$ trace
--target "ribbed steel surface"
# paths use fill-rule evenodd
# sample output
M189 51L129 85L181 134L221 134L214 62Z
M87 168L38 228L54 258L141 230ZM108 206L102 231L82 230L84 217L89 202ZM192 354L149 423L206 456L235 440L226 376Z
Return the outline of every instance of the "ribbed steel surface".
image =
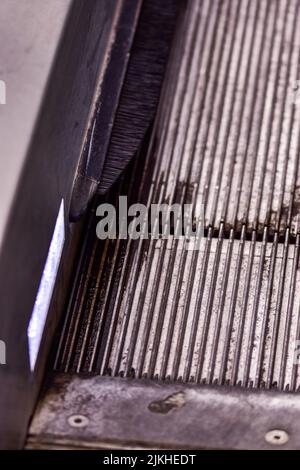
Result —
M300 176L299 172L300 106L293 104L293 88L300 75L300 18L299 1L228 0L224 1L191 1L185 31L181 36L185 41L178 43L182 48L181 53L176 51L176 59L166 90L165 106L159 126L160 138L155 194L158 199L169 201L188 200L197 194L204 201L206 225L219 227L221 221L225 221L226 229L233 228L241 230L242 223L261 232L265 223L273 230L284 230L288 225L294 234L299 204ZM181 63L176 62L180 53Z
M164 379L263 387L276 387L294 390L300 385L295 349L300 327L299 308L300 299L299 236L296 244L279 244L277 236L272 244L266 241L267 236L266 230L263 242L256 241L255 232L251 241L245 240L244 231L240 240L234 240L233 231L229 239L210 237L203 237L199 251L187 251L182 240L168 240L119 242L107 241L103 246L96 242L78 283L58 360L57 368L61 370Z
M294 103L293 85L300 76L300 5L299 1L252 0L197 1L191 0L179 26L152 140L139 184L136 172L128 182L136 202L193 203L197 214L199 200L205 207L205 233L199 251L187 251L182 240L99 241L95 239L93 221L84 246L54 367L60 370L187 381L297 390L300 383L295 347L300 331L299 306L300 302L299 239L297 223L300 199L299 149L300 129L300 104Z

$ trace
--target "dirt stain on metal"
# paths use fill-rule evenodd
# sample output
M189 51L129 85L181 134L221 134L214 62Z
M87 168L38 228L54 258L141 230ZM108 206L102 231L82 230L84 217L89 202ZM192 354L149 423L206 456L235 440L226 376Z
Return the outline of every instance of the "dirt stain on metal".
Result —
M149 404L148 408L151 412L155 413L166 414L170 412L170 411L174 409L178 409L184 406L186 402L184 392L180 391L169 396L162 400L156 401L153 402Z

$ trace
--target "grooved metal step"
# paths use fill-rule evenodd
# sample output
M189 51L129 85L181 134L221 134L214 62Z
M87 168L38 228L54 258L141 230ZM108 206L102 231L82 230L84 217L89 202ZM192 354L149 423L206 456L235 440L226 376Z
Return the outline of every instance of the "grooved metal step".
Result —
M296 345L300 325L299 312L300 299L299 236L295 245L279 244L277 237L272 244L266 242L266 231L263 242L255 241L255 232L252 241L245 240L244 233L240 240L234 240L232 231L229 241L221 236L213 238L209 236L202 239L199 251L186 251L182 240L131 241L120 244L109 240L101 247L99 242L95 241L87 270L82 273L68 328L68 336L63 338L64 352L60 357L58 369L67 371L88 372L121 376L165 379L188 382L240 385L267 388L275 387L284 390L297 390L300 384L298 365L294 364Z
M250 0L199 1L191 0L178 28L161 101L148 152L142 151L138 161L121 186L134 202L155 203L193 203L197 218L201 201L205 211L205 233L199 251L186 251L183 240L97 241L94 232L95 214L91 213L89 233L86 238L56 358L55 369L61 371L89 372L119 376L224 385L297 391L300 385L298 364L295 358L300 331L299 309L300 305L299 236L298 218L300 198L299 148L300 136L300 104L296 103L293 88L300 75L300 1Z
M300 108L292 102L294 84L300 76L300 19L299 2L279 1L228 0L220 2L202 1L190 2L186 20L186 27L180 38L181 52L176 49L176 55L167 84L158 127L159 143L156 155L157 161L153 190L155 199L161 201L193 201L198 194L205 206L205 225L219 227L224 220L226 229L234 228L240 230L243 224L262 233L264 225L268 225L270 230L283 232L287 226L295 233L296 219L299 212L300 184L299 164Z

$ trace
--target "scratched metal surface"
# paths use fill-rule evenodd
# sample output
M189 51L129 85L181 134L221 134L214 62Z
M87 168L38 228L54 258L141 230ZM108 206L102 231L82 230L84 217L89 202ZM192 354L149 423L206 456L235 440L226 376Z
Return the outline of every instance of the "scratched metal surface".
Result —
M121 379L95 376L87 377L65 374L56 374L51 380L47 392L42 396L30 427L27 445L27 449L101 449L109 451L120 449L124 450L151 449L256 449L273 450L300 449L300 407L298 395L289 393L281 394L273 391L232 389L230 394L227 388L206 386L197 387L186 384L159 384L148 381ZM284 429L288 439L284 442L276 440L272 442L266 441L266 433L275 429ZM74 425L75 418L82 420L80 425Z
M191 2L187 15L187 27L181 38L181 52L177 51L173 69L168 84L159 127L160 144L157 157L159 163L153 191L160 201L189 201L199 195L205 205L206 226L220 227L221 221L225 221L225 227L241 230L242 224L246 224L248 229L257 229L261 234L266 223L272 230L283 231L288 225L294 233L299 206L300 175L299 170L300 107L292 103L293 87L300 74L300 28L299 1L274 1L229 0L221 2L201 1Z
M71 303L57 359L56 369L77 372L91 372L110 375L190 382L238 385L296 391L300 384L298 365L293 365L296 340L299 336L300 272L298 268L299 254L299 235L295 245L279 244L277 238L273 243L245 240L233 240L233 232L230 239L206 237L202 239L200 252L186 251L180 240L132 242L105 242L103 247L98 241L93 245L92 254L80 274L74 297Z
M300 193L299 168L300 110L293 87L300 74L300 1L244 0L206 1L190 1L178 30L150 147L140 170L135 169L124 183L134 202L193 202L197 214L199 200L205 204L205 234L198 252L187 251L180 240L98 242L95 237L93 223L95 216L91 215L91 230L87 234L56 357L55 369L60 371L89 372L119 376L261 388L297 391L300 385L298 366L294 359L295 345L300 333L299 312L300 301L299 234L297 226Z

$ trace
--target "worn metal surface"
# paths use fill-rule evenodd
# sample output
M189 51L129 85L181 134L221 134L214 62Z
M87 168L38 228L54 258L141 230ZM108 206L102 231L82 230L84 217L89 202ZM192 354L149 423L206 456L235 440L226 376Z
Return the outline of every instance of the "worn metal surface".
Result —
M245 240L244 233L240 240L234 240L232 232L230 239L206 237L202 239L199 252L186 251L183 240L166 240L120 243L111 241L101 244L95 240L88 263L80 274L80 282L76 287L59 352L56 366L59 370L142 377L189 382L228 384L296 391L300 385L300 380L296 356L299 333L300 280L299 261L299 235L295 245L279 244L277 240L267 243L266 230L264 242Z
M90 224L58 348L55 367L60 372L89 372L114 377L92 379L105 390L107 384L123 390L119 405L113 401L113 408L121 412L113 418L116 439L124 440L128 434L120 423L128 421L127 411L135 415L128 401L139 403L139 390L154 390L166 399L163 408L170 423L160 417L159 426L144 413L138 430L148 443L165 442L196 446L244 448L268 448L263 436L268 430L267 440L286 435L275 430L296 434L286 445L299 448L297 421L298 395L280 392L298 392L300 384L297 349L300 332L299 207L300 106L294 100L293 87L300 74L300 2L261 0L190 1L179 26L155 126L142 169L137 165L120 190L130 195L130 202L159 203L193 203L196 217L202 202L205 210L205 234L199 252L186 251L182 241L172 239L153 241L97 241L94 232L95 215L91 213ZM184 391L198 402L185 420L186 405L174 412L172 394ZM109 426L98 435L100 441L110 435ZM140 379L140 383L127 381L130 376ZM159 398L154 398L152 411L158 406ZM190 382L203 385L190 389ZM70 410L73 397L70 393Z
M63 447L98 448L184 448L277 449L300 449L300 400L297 394L279 394L275 392L231 390L202 386L160 384L147 381L93 377L70 376L62 374L54 377L46 394L42 397L30 428L27 448L59 448ZM271 440L268 433L273 430L284 431L288 439L286 443L278 444L277 440ZM72 426L74 415L84 418L84 426Z
M157 128L159 142L155 154L157 162L154 172L155 176L150 197L160 202L194 202L198 195L204 204L206 225L218 228L223 220L227 233L231 227L240 231L244 223L248 232L254 228L262 235L264 225L268 225L270 230L283 233L288 226L294 234L299 206L300 175L299 170L300 106L292 103L294 85L300 74L300 18L298 1L248 0L205 1L190 1L186 16L186 25L180 33L176 53L165 90L165 95Z
M298 3L243 1L191 2L180 23L151 145L143 163L139 163L121 190L129 195L131 202L160 203L168 202L193 203L196 215L199 207L198 198L204 202L206 231L199 252L186 251L183 242L174 239L155 241L97 241L94 234L93 213L68 311L56 360L58 370L154 378L188 382L228 384L296 391L300 384L297 363L294 359L300 328L298 321L300 301L299 240L297 221L298 147L300 118L299 107L287 100L290 75L296 77L300 58L300 38L296 22ZM292 211L287 212L282 209L285 196ZM274 88L273 106L266 100ZM274 69L284 78L273 77ZM268 218L272 211L280 218ZM278 93L278 82L285 92Z

